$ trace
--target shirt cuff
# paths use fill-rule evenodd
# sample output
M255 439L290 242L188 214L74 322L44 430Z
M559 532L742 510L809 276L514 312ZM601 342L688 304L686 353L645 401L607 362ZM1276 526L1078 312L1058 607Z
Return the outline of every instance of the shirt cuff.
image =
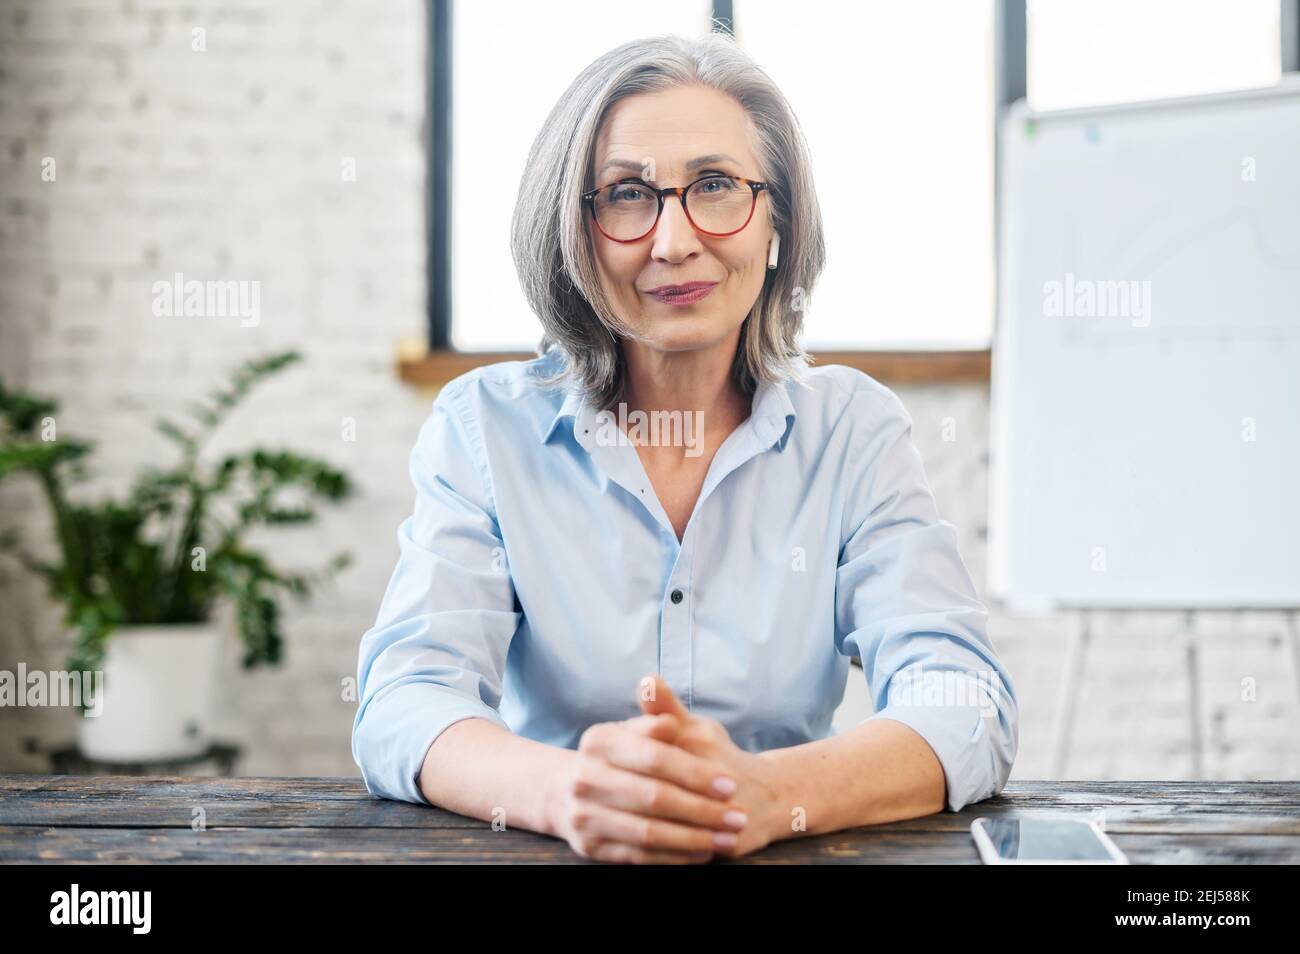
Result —
M374 796L429 805L419 786L419 775L427 752L442 732L452 724L473 717L486 719L510 731L497 710L478 699L472 699L446 688L422 682L411 682L396 686L370 701L357 720L353 742L353 753L369 792Z
M1017 745L1016 719L1006 719L1002 710L994 705L990 697L987 705L956 705L926 704L915 700L892 701L884 708L864 720L889 719L905 724L918 733L934 751L944 771L947 795L946 810L957 812L967 805L998 794L1005 786L1013 763Z

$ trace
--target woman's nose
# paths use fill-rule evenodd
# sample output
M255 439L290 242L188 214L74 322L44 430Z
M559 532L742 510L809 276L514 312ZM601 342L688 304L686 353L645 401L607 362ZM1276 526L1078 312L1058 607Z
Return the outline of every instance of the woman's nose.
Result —
M653 237L652 256L657 259L674 263L679 262L700 249L699 238L686 215L680 201L670 197L665 203Z

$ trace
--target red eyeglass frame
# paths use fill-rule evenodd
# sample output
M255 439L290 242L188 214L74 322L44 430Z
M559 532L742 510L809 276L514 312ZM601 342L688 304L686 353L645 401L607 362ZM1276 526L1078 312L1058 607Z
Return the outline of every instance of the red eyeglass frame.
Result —
M749 224L756 209L758 194L770 188L769 183L738 176L719 173L710 173L700 177L683 187L656 188L638 178L633 177L622 179L582 194L581 199L591 212L593 222L602 235L612 241L625 244L642 240L654 231L662 215L666 196L672 194L678 198L688 221L695 230L711 237L725 237L736 234ZM725 178L748 185L751 190L751 209L744 223L734 230L723 233L711 232L699 227L692 218L686 204L686 194L695 185L704 180ZM594 199L600 192L624 184L638 184L657 196L658 208L655 220L648 230L640 236L630 239L618 239L611 236L601 227L595 212Z

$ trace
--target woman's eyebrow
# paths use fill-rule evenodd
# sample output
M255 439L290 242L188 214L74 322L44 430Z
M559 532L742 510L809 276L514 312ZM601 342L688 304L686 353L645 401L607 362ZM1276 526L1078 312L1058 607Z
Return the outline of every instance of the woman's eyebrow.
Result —
M686 164L687 170L695 170L713 164L728 162L739 164L735 159L725 154L709 154L695 158ZM606 162L598 172L598 176L602 175L611 168L623 168L638 172L642 171L648 163L622 158L613 158Z
M599 171L597 176L602 175L611 168L625 168L639 173L644 167L646 163L626 159L617 158L609 160Z
M739 165L738 161L731 157L725 154L709 154L697 158L687 163L687 169L692 170L716 163L729 162Z

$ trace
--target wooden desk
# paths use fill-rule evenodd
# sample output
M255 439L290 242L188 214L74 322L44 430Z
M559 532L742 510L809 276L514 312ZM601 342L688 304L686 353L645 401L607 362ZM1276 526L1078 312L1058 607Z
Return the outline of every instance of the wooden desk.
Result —
M489 824L438 809L372 798L358 779L304 778L161 778L0 775L0 862L373 862L592 863L573 854L564 842L522 830L493 831ZM914 820L784 841L741 859L738 863L979 863L969 828L976 816L1012 813L1105 813L1105 828L1132 863L1300 863L1300 782L1023 782L1012 782L1004 793L954 814L946 812ZM205 830L193 830L199 817Z

